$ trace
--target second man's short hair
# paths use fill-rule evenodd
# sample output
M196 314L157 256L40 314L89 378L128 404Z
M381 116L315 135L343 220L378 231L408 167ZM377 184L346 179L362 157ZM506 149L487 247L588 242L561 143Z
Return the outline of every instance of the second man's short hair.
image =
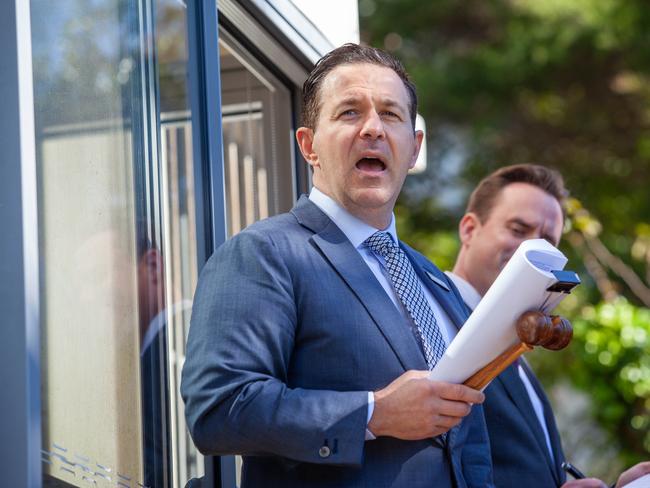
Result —
M512 183L526 183L541 189L555 198L564 210L564 201L568 195L562 176L558 171L544 166L533 164L518 164L501 168L482 179L471 195L468 204L466 211L476 214L482 223L487 220L498 197L503 189Z

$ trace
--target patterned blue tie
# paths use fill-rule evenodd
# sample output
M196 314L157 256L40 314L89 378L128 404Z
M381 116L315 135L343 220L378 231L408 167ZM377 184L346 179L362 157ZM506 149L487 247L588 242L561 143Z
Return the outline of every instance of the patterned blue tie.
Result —
M427 302L416 274L406 255L386 232L377 232L364 241L364 244L374 252L385 259L386 267L397 295L415 324L422 344L428 368L432 369L445 351L446 346L435 317Z

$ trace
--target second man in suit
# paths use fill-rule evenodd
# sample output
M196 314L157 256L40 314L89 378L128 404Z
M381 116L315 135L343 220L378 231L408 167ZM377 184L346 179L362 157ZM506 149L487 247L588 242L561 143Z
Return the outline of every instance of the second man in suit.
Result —
M539 165L523 164L501 168L483 179L470 196L466 212L459 224L461 247L452 273L447 273L459 289L467 306L474 309L520 244L526 239L543 238L555 246L559 244L563 228L563 202L567 194L561 175L554 170ZM500 488L547 488L554 487L607 488L602 481L591 478L567 481L561 466L564 456L558 431L551 406L542 387L525 360L521 358L500 374L485 390L486 399L484 408L490 439L495 484ZM620 476L617 487L645 472L648 463L643 463Z

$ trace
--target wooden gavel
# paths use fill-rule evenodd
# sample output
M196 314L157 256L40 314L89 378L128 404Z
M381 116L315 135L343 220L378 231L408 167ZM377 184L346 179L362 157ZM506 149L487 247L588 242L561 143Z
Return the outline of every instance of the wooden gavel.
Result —
M549 316L537 311L531 311L521 315L517 321L516 326L517 335L521 342L512 346L501 354L470 377L462 384L478 390L483 388L522 354L533 349L534 346L540 346L552 350L559 350L565 348L571 341L573 334L571 323L562 317L558 316Z

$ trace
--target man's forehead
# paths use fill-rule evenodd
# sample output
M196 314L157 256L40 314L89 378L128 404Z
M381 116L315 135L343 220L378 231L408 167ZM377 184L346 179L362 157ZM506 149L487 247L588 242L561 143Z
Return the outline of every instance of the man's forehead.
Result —
M561 212L561 205L554 196L537 186L528 183L520 182L516 182L503 187L495 199L493 209L499 208L510 211L509 213L516 213L517 211L526 210L534 213L550 209L557 209Z
M506 223L522 223L531 227L537 227L542 225L546 227L558 225L561 230L562 220L562 212L560 204L555 197L538 187L525 183L514 183L503 188L495 200L493 208L488 216L488 221L492 217ZM548 229L549 232L555 229Z
M371 90L374 96L378 96L393 103L401 103L408 104L408 94L402 81L395 71L390 68L369 63L357 63L338 66L325 76L320 93L341 98L357 95L362 96ZM321 102L327 102L324 98Z

